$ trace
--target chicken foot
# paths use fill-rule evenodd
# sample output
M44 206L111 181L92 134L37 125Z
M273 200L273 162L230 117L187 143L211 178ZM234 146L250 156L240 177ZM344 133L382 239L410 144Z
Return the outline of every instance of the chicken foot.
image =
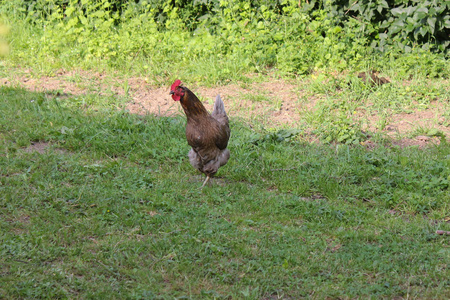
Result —
M210 177L208 174L201 188L203 188L209 180L210 178Z

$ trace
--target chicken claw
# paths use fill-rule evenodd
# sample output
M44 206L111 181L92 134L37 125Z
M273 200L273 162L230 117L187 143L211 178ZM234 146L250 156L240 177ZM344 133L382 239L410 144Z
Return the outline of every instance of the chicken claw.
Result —
M201 188L203 188L209 180L210 178L210 176L207 176Z

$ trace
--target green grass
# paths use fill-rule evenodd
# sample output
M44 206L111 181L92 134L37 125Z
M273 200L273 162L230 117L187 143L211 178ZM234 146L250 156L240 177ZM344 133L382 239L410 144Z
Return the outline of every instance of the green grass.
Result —
M417 113L416 119L420 121L420 113L430 109L434 109L434 117L427 116L435 126L441 125L448 127L448 116L450 93L448 86L448 80L436 79L431 79L420 77L409 80L402 80L394 75L389 84L374 86L364 83L353 74L334 75L325 73L320 73L304 80L300 83L303 94L300 101L306 105L301 114L304 125L327 142L336 141L340 143L354 144L366 140L368 136L382 134L383 129L396 117L398 122L399 115ZM403 133L398 137L423 135L434 136L445 136L444 132L436 128L421 128L416 124L411 123L411 130ZM371 116L379 117L376 122L371 120ZM314 103L313 109L306 104ZM362 130L369 133L364 135Z
M450 148L444 138L439 146L400 148L392 145L380 134L369 133L378 146L371 150L363 148L365 121L354 112L379 115L377 129L383 129L393 114L424 110L439 104L443 127L450 123L448 78L449 72L448 56L416 48L409 55L395 50L382 54L369 50L360 38L359 25L345 33L323 36L332 27L305 14L295 14L281 22L268 20L263 24L254 19L220 23L220 31L210 35L206 25L192 33L173 15L170 28L161 29L141 11L132 12L116 26L107 25L109 21L89 14L91 21L85 28L54 15L46 21L34 13L26 16L20 1L1 3L0 10L12 30L4 39L10 43L10 55L0 62L0 75L12 81L12 87L0 86L0 298L159 299L351 299L355 298L386 299L450 299L449 237L435 234L436 230L450 231ZM185 117L134 116L124 109L132 93L127 78L144 78L147 84L168 86L175 77L194 85L211 86L233 83L251 89L253 83L282 78L298 91L297 103L315 102L315 107L302 112L302 127L293 129L263 128L263 122L232 118L231 159L218 173L212 184L200 190L203 176L191 167L186 156L189 148L184 137ZM54 76L59 69L92 71L106 74L104 86L76 72L69 80L89 92L81 95L65 95L60 89L38 93L15 87L20 76ZM393 83L377 87L367 86L355 78L356 72L377 69ZM280 108L279 99L259 90L242 98ZM443 135L432 128L418 128L412 135ZM326 143L307 143L311 136L306 128ZM124 90L124 96L118 97L114 89Z
M434 234L436 230L450 230L450 224L444 220L449 216L450 147L446 143L423 150L416 148L378 147L370 151L361 146L305 144L301 130L253 130L237 119L231 119L232 137L229 146L232 156L228 164L220 169L211 186L200 189L202 178L189 164L186 156L189 149L184 136L184 118L136 116L119 109L125 100L107 96L90 95L62 97L57 93L35 93L16 88L0 87L0 94L0 260L0 298L96 298L164 299L183 298L201 299L334 298L391 298L446 299L450 296L448 237Z
M253 73L263 77L268 74L285 77L307 76L317 71L334 74L350 70L363 71L374 69L385 71L402 80L413 77L449 78L448 52L435 53L417 46L408 54L396 47L382 53L370 47L369 36L359 22L353 19L341 27L329 19L325 10L318 10L313 13L300 10L295 0L284 3L286 10L283 14L263 12L267 7L255 10L247 4L229 2L219 5L224 8L195 21L199 16L189 15L189 9L181 11L165 0L164 13L156 18L160 11L151 5L129 3L116 13L109 7L110 1L103 1L104 11L96 12L102 5L96 1L72 2L60 7L56 0L30 5L18 0L0 3L0 25L4 23L10 27L10 34L1 34L0 39L9 42L11 48L8 66L30 66L38 74L53 75L55 70L79 68L86 70L114 72L131 76L147 76L154 85L168 85L176 78L189 78L194 82L210 86L227 84L231 82L255 82L255 75L250 79L246 75ZM195 30L186 23L201 22ZM162 8L160 2L157 7Z

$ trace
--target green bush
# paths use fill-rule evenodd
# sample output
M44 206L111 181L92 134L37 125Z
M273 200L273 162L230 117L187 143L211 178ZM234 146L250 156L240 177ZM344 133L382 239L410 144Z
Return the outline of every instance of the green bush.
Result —
M27 12L29 20L34 22L62 20L62 16L69 18L68 22L76 23L71 16L75 12L78 17L87 18L92 17L106 20L116 25L120 22L128 22L130 17L130 10L134 11L134 15L148 14L158 26L158 29L175 29L174 23L181 25L178 29L193 31L203 26L208 28L211 33L219 33L225 29L235 29L242 21L245 27L264 26L269 22L271 29L280 29L275 23L282 21L283 17L288 16L295 19L300 11L299 6L307 12L327 11L328 19L342 27L346 27L356 20L359 25L358 31L376 48L383 50L389 45L394 46L406 51L417 45L421 45L425 48L436 48L440 51L446 51L450 43L450 1L434 0L425 1L419 0L399 0L393 1L379 0L375 1L369 0L356 1L350 0L339 0L311 1L305 3L289 0L270 1L266 0L252 1L238 0L228 0L214 1L204 0L192 1L174 0L159 1L91 0L76 1L70 0L15 0L16 6ZM321 19L320 12L316 18ZM266 23L261 26L260 22Z
M421 0L397 0L393 1L379 0L374 1L370 0L355 1L351 0L329 0L325 2L324 7L329 13L331 20L339 20L340 24L345 26L348 21L352 19L358 20L365 35L369 36L372 41L372 46L384 52L387 48L394 47L409 52L415 47L420 46L424 49L432 49L447 53L450 43L450 1L434 0L423 1Z
M92 61L136 69L141 65L141 73L150 69L164 77L170 74L169 68L191 73L192 68L203 68L205 73L200 77L209 78L215 83L222 82L234 74L253 72L265 72L269 67L285 74L308 74L316 70L339 71L350 69L362 70L369 65L375 68L385 66L393 56L401 57L406 52L426 54L429 61L437 61L441 66L447 53L449 24L448 4L439 5L437 0L420 3L416 1L398 1L388 5L386 1L312 1L300 3L292 0L260 1L231 0L211 1L206 0L192 1L177 0L173 1L78 0L14 0L0 3L0 13L5 14L18 23L33 27L33 32L26 36L11 34L15 50L13 55L21 60L42 59L58 62L63 65L67 63L93 65ZM434 63L421 71L426 75L448 77L448 68L436 67ZM411 25L402 27L401 19ZM211 61L219 62L211 68ZM412 65L405 70L413 69Z

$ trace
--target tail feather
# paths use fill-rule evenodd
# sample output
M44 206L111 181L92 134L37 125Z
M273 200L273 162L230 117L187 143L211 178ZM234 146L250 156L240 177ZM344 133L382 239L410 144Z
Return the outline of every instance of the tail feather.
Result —
M226 117L226 113L225 109L224 104L220 96L221 95L217 95L214 105L214 108L212 114L213 116L218 115L225 115Z

